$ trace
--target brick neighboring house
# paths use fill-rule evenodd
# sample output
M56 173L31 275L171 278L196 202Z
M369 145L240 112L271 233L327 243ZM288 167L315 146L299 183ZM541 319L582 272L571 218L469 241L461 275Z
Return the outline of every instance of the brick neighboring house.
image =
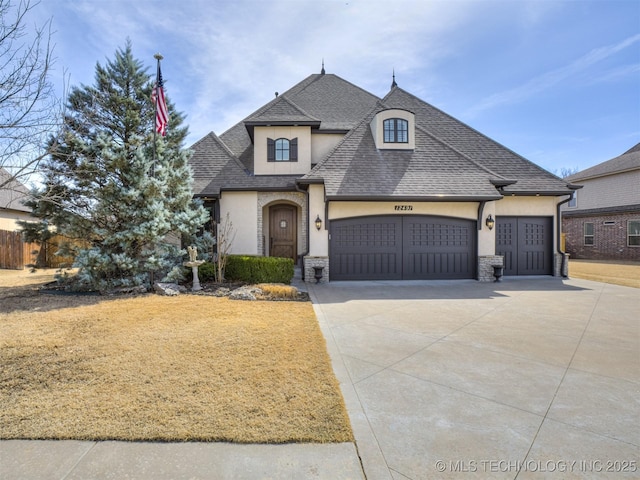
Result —
M583 185L583 188L575 192L573 200L562 208L562 223L566 238L566 252L576 259L609 260L627 260L640 261L640 142L624 154L577 173L564 179L573 184Z

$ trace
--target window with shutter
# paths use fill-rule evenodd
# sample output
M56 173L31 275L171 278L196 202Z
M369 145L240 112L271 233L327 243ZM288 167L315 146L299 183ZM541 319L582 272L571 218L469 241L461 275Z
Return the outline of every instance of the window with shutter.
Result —
M272 138L267 138L267 161L270 162L274 162L275 160L275 140L271 139Z
M298 139L296 138L290 140L285 138L281 138L274 140L268 137L267 142L267 162L298 162Z

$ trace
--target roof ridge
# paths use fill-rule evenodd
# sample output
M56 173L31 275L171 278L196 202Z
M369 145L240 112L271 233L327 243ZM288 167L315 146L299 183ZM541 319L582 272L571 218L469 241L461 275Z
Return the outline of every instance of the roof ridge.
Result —
M302 108L296 104L285 95L280 95L275 99L269 102L269 108L264 108L259 114L255 115L251 115L245 118L243 122L251 121L251 119L259 118L261 116L267 113L270 109L283 102L290 106L303 115L315 121L319 121L321 120L307 112Z
M198 141L191 146L194 147L202 142L208 138L210 138L216 143L222 147L225 152L237 165L244 173L249 174L249 173L246 167L240 160L229 148L222 140L221 138L212 131L203 137Z
M400 91L426 105L452 120L456 122L490 142L511 153L519 159L536 168L543 171L559 180L564 180L556 175L541 167L532 161L514 151L508 147L489 137L485 134L472 127L463 121L456 118L430 103L423 100L411 93L405 90L400 87L396 87L385 96L384 101L389 96L396 91Z
M308 78L312 80L308 82L295 93L297 94L301 92L309 87L314 83L324 78L332 77L341 81L356 89L369 95L377 100L381 100L381 98L376 95L357 85L347 80L336 74L312 74L312 75L295 86L288 91L281 95L286 95L291 94L291 92L295 87L300 85L305 82Z
M280 98L288 94L296 88L305 83L311 83L316 78L313 78L321 75L319 74L312 74L308 76L308 77L297 83L284 92L257 109L253 112L246 116L241 120L235 124L230 127L220 135L223 136L230 131L235 128L239 125L244 123L248 119L261 114L269 108L271 108L278 100Z
M283 100L287 102L288 104L292 106L304 115L316 121L321 121L321 120L305 111L306 110L296 104L286 96L283 95Z

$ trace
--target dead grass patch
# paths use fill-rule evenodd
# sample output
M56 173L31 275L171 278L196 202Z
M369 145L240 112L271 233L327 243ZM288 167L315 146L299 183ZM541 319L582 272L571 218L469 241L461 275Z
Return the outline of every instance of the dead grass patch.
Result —
M573 259L569 261L569 276L572 277L601 282L633 287L640 288L640 262L625 262L601 261Z
M185 295L173 298L148 295L132 298L116 298L43 295L31 290L29 299L17 309L7 305L22 301L15 297L4 297L0 326L0 438L180 441L225 441L247 443L320 442L353 441L349 421L312 306L303 302L242 302L209 296ZM0 275L0 283L6 294L6 278ZM56 309L46 305L56 301Z
M257 287L260 288L265 296L278 299L288 299L293 300L298 297L298 290L294 287L289 285L279 284L258 284Z

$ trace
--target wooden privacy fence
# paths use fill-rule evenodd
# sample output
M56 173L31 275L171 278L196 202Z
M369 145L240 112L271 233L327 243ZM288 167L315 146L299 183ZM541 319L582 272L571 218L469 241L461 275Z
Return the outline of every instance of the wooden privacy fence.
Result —
M39 244L31 243L27 243L23 241L23 237L21 232L16 232L0 230L0 268L5 269L24 269L27 264L31 263L32 254L33 250L40 250Z
M23 269L29 265L35 265L40 268L57 268L69 266L73 263L73 258L69 257L63 257L56 255L59 247L59 243L64 240L64 236L56 235L42 245L35 243L24 242L22 233L2 230L0 230L0 269Z

